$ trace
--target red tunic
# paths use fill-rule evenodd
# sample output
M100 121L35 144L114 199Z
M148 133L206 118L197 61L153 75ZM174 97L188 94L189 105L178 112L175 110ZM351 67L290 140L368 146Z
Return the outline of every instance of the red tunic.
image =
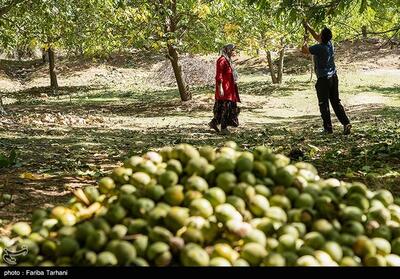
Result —
M228 60L222 55L217 61L216 66L216 85L215 100L226 100L236 102L240 102L237 84L235 83L234 78L233 71ZM219 83L222 82L222 86L224 91L224 95L220 97Z

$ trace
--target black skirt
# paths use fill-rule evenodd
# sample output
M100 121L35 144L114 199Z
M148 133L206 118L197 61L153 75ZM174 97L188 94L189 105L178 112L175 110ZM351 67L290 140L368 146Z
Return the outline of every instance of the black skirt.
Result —
M214 105L213 111L214 115L214 119L213 120L217 125L221 124L221 129L224 129L228 127L228 126L237 127L239 126L239 123L238 116L240 112L240 108L238 107L236 102L228 101L217 100Z

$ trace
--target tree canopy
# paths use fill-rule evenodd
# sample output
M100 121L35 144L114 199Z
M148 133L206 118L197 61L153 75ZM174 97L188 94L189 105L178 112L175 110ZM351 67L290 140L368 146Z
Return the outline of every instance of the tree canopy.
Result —
M288 44L298 45L305 34L301 22L305 19L318 29L325 25L332 27L337 40L350 39L368 35L381 36L388 40L399 39L400 21L400 2L396 0L331 0L327 1L315 0L221 0L217 1L203 0L73 0L40 0L36 1L14 0L2 0L0 4L0 27L1 47L5 50L39 47L43 49L62 50L68 54L93 56L97 55L106 56L113 52L133 48L161 52L171 61L182 100L190 100L190 91L185 82L185 77L179 61L180 55L184 53L198 54L207 53L216 53L226 42L232 42L238 45L240 49L254 55L259 54L260 50L281 52Z

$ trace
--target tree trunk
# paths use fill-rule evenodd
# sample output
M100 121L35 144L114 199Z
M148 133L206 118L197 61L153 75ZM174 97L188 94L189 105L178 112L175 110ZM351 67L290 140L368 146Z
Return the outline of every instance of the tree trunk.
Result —
M173 45L168 45L168 58L170 59L174 73L177 82L178 88L181 98L182 101L187 101L191 100L192 97L187 85L183 77L181 66L179 63L179 58L178 54L176 50Z
M362 26L362 33L363 39L366 39L367 37L367 26L363 25L365 26Z
M57 76L55 70L55 58L54 51L50 46L48 49L49 67L50 77L51 87L53 91L53 93L57 93L58 89L58 85Z
M280 85L282 83L283 73L284 66L284 62L285 46L280 50L279 55L278 71L277 76L277 81Z
M42 48L42 63L44 64L48 62L49 61L49 57L48 52L44 49L46 48Z
M0 115L6 115L7 114L3 106L4 106L3 103L2 99L2 95L0 93Z
M177 51L174 45L167 43L168 54L167 56L171 62L180 95L182 101L189 101L192 97L187 85L183 77L182 69L179 63L179 56ZM164 29L165 33L172 33L170 34L176 33L177 29L177 16L178 18L177 9L177 0L170 0L168 7L171 13L166 15L165 14L163 9L159 10L158 11L162 17L166 16L165 17ZM160 6L164 6L165 4L163 0L159 0Z
M79 47L79 55L82 59L84 56L84 49L83 44L80 44Z
M273 85L278 83L277 78L275 74L275 73L272 60L271 55L271 51L268 50L267 53L267 59L270 72L272 80Z

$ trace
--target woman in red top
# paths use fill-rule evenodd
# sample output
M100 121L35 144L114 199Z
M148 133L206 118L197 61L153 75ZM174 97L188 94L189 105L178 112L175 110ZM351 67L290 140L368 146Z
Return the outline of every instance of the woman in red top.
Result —
M229 134L228 126L238 127L239 123L238 119L239 109L236 102L240 102L240 99L238 91L237 82L238 77L233 65L231 58L235 56L235 45L229 44L222 49L222 54L218 59L216 63L216 83L215 102L213 111L214 117L209 124L209 126L219 133L218 125L221 124L221 133L225 134Z

